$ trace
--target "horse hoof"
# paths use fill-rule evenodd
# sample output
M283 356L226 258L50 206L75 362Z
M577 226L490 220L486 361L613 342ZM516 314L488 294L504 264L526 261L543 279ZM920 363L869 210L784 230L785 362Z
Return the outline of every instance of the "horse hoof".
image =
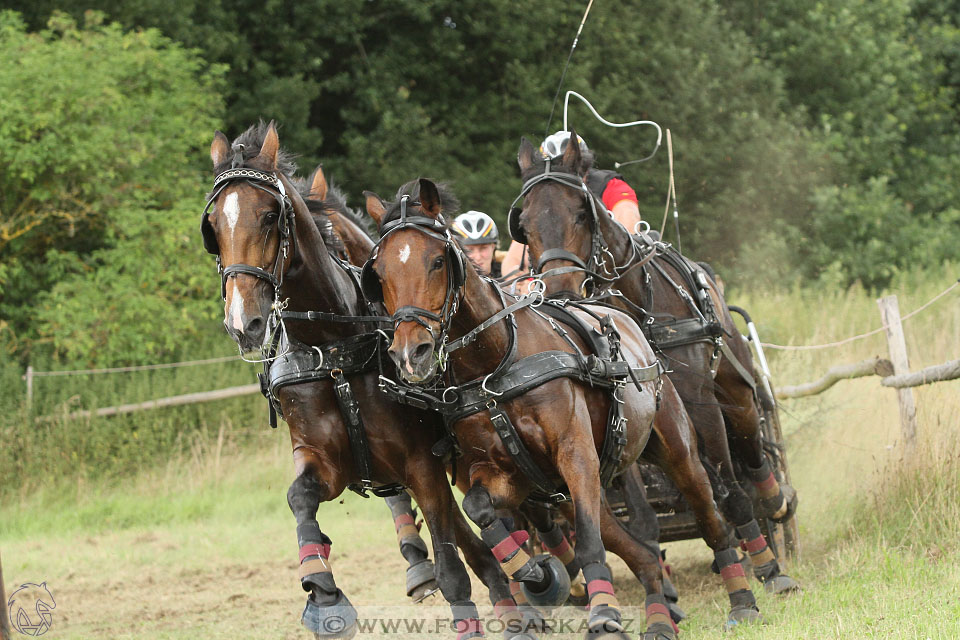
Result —
M783 595L801 591L800 583L790 577L782 574L769 579L764 582L764 589L767 593L777 595Z
M597 617L588 621L589 627L586 636L587 640L630 640L630 636L626 632L621 623L616 619L608 617ZM649 640L661 640L655 636ZM675 640L671 638L667 640Z
M332 604L324 605L318 605L313 601L312 596L308 598L301 619L302 624L318 638L322 640L349 640L357 633L357 611L341 590L336 600Z
M679 607L677 603L669 600L667 602L667 607L672 620L676 623L679 623L687 617L684 611Z
M656 623L650 625L644 633L642 640L677 640L677 633L668 625L661 623Z
M517 607L520 612L522 617L522 629L528 633L532 632L537 633L547 633L553 631L539 610L528 604L524 604Z
M676 601L680 598L676 588L668 576L666 572L663 572L662 577L662 592L665 599L669 601Z
M549 583L543 592L535 592L527 582L520 582L521 589L530 604L539 607L556 607L566 603L570 593L570 578L562 562L557 558L548 554L536 556L535 561L549 577Z
M756 623L762 623L763 619L758 609L751 606L732 608L724 627L726 631L730 631L739 626Z
M434 564L431 560L426 559L416 564L409 566L406 571L406 583L407 595L416 603L422 602L439 591L439 586L435 578Z
M589 594L587 593L585 583L581 581L582 576L578 573L576 577L571 580L571 586L569 595L566 604L567 606L580 607L587 607L589 603Z
M433 579L431 581L417 588L409 595L414 604L420 604L429 605L437 602L441 594L439 586Z

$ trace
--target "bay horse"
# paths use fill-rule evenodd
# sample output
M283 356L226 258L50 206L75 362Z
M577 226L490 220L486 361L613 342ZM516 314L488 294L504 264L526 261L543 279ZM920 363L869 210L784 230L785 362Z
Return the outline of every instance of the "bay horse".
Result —
M396 405L378 390L378 371L365 365L378 354L379 341L370 342L377 328L348 265L337 257L339 245L328 226L318 225L291 179L296 166L281 149L273 122L251 128L231 144L221 132L215 133L210 152L216 178L200 225L206 250L218 256L227 331L244 351L260 348L271 324L281 322L285 330L278 354L271 359L269 391L289 426L296 476L286 497L297 522L301 585L309 594L301 621L312 632L322 638L349 637L355 630L357 612L335 581L330 564L331 539L322 532L316 517L319 503L336 499L349 485L362 493L393 485L406 486L416 498L431 534L439 588L451 606L459 640L482 636L469 578L457 552L457 547L486 586L509 637L526 640L510 590L496 560L469 527L452 496L442 462L430 452L441 433L435 414ZM273 379L278 367L288 373L285 386Z
M606 213L602 204L588 189L583 178L590 164L576 144L568 145L561 157L549 164L525 137L518 150L518 161L524 186L519 197L525 197L522 209L511 209L508 226L514 239L527 245L534 268L546 285L547 294L573 296L596 284L600 297L628 313L643 326L652 328L654 343L695 426L709 465L719 471L726 491L721 491L719 506L750 552L755 575L769 592L782 593L795 590L800 585L783 574L754 517L754 505L741 486L731 456L731 446L744 475L753 483L760 513L779 523L792 517L796 507L796 494L790 486L778 483L763 448L757 393L763 393L752 379L753 363L749 350L735 326L721 292L702 268L676 254L661 255L664 246L648 243L644 254L628 231ZM676 338L692 326L696 327L691 339ZM691 286L681 269L691 274L695 284ZM706 325L714 334L695 333Z
M347 206L344 194L327 182L322 166L318 166L304 183L297 183L312 214L319 217L318 224L330 224L342 243L341 255L355 266L362 266L370 255L374 246L367 228ZM632 468L614 479L621 492L620 499L628 515L627 526L632 535L659 554L659 544L656 538L657 516L646 501L638 468ZM407 594L417 602L434 586L426 581L428 565L425 545L416 532L406 526L406 537L400 539L401 553L409 563L407 579ZM586 604L586 594L579 579L579 568L570 560L571 548L564 532L558 528L546 533L545 549L564 563L571 583L569 604ZM415 517L408 493L385 498L399 527L401 521L410 521ZM663 588L672 619L679 623L686 615L677 604L678 594L668 576L663 574ZM528 607L529 602L514 580L510 585L517 603L528 616L536 616ZM521 513L502 510L501 516L507 521L525 522ZM554 604L537 597L533 604L549 606ZM458 486L465 493L470 487L462 480ZM445 200L445 213L449 213L450 197Z
M520 549L496 513L497 508L521 509L539 531L550 532L555 526L542 509L530 508L529 497L556 503L564 498L556 487L564 484L573 502L565 510L577 533L574 556L587 583L590 611L588 637L626 637L605 557L603 539L629 566L647 590L647 640L677 637L662 594L659 558L628 534L602 499L602 476L624 472L641 455L662 465L690 503L724 578L731 603L729 624L758 619L759 613L725 523L715 508L709 475L699 461L694 430L669 379L660 376L656 357L634 321L618 310L604 309L605 317L579 307L570 314L538 297L509 298L493 281L481 278L459 249L443 219L443 193L433 181L421 179L402 188L397 201L387 204L374 193L366 193L366 209L379 227L381 238L360 279L367 300L382 302L394 323L394 336L388 351L403 382L384 385L398 397L408 397L445 412L451 445L458 453L455 476L469 485L461 504L507 573L537 594L549 590L554 576ZM629 372L611 395L600 372L615 361L586 358L584 352L600 352L599 335ZM591 372L584 375L571 361ZM559 323L571 323L569 332Z

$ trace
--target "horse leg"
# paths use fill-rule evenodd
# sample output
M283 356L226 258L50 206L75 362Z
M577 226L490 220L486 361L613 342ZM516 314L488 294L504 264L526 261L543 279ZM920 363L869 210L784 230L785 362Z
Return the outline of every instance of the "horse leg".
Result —
M766 454L763 449L761 421L753 390L740 376L734 367L724 357L718 369L717 382L732 402L722 410L729 426L729 436L732 451L743 464L744 473L756 488L761 514L777 522L784 522L793 517L799 500L796 491L788 485L779 483L771 468Z
M471 599L471 586L469 577L457 551L457 526L455 513L459 515L452 494L446 483L446 477L442 470L431 473L430 468L437 468L431 460L427 465L414 465L406 475L408 484L418 503L431 534L436 566L436 578L442 595L450 603L458 640L484 637L476 605Z
M576 558L574 548L565 534L562 527L554 520L551 510L545 506L527 501L520 506L524 514L536 530L544 550L561 564L567 576L567 580L560 579L555 583L558 589L569 581L569 587L567 591L566 602L574 606L584 606L588 604L586 589L581 574L581 568ZM560 571L555 563L551 563L553 571ZM548 563L544 558L538 558L544 564Z
M495 614L504 625L504 637L508 640L528 640L532 637L528 632L532 630L542 630L544 625L543 616L527 601L518 584L508 580L502 571L499 563L481 539L473 532L460 510L454 507L454 524L457 544L463 554L466 561L473 571L488 588L490 598Z
M557 454L557 466L572 496L576 537L575 556L586 582L590 609L587 638L609 637L626 638L619 606L612 583L612 575L605 563L605 554L600 527L602 504L602 489L599 481L599 462L591 436L588 441L577 437L564 438ZM578 412L569 418L573 423L590 424L589 415L585 405L581 404ZM617 524L621 532L626 532Z
M644 640L675 640L678 632L669 604L664 592L664 581L666 577L662 566L659 543L656 539L651 542L639 540L623 527L609 506L605 504L601 511L601 534L604 546L608 550L623 559L635 576L643 585L646 592L646 631L643 636Z
M648 502L644 483L638 464L633 464L613 481L621 486L620 487L628 514L627 530L634 539L642 543L648 548L657 550L657 558L662 574L662 590L673 621L678 623L687 617L678 604L679 595L668 574L659 545L660 528L657 514Z
M497 517L492 498L487 488L477 481L466 493L463 500L463 510L467 515L481 530L481 538L498 561L504 573L514 581L522 583L527 597L533 604L558 605L565 601L569 587L568 583L561 589L557 584L561 574L566 579L566 570L555 571L545 562L535 562L522 547L528 536L519 532L510 532L501 518Z
M416 512L412 507L410 494L404 492L394 496L385 497L385 501L390 509L394 521L400 552L409 564L406 573L406 588L407 596L417 603L436 593L439 587L435 579L433 563L429 559L427 548L415 523Z
M733 466L723 416L713 390L701 386L697 389L685 389L688 393L680 397L694 399L685 405L696 427L701 445L701 450L707 462L704 466L711 480L717 504L727 521L735 526L739 539L743 540L751 559L754 577L762 583L768 592L780 594L798 589L799 585L795 580L782 573L778 563L761 532L755 517L753 504L737 478ZM678 390L682 388L686 378L677 385Z
M727 622L728 627L760 618L754 596L746 580L737 549L730 544L732 538L731 533L715 507L711 481L698 456L696 435L689 418L671 384L666 382L663 391L663 407L657 414L654 424L655 437L651 437L645 452L660 464L683 494L695 515L705 540L714 552L716 566L722 576L727 589L731 607Z
M301 587L310 594L301 618L302 624L319 638L331 639L351 636L355 631L357 615L356 611L345 595L336 585L329 562L332 541L320 529L316 516L319 504L329 499L332 494L330 486L319 477L320 460L311 453L299 450L294 453L298 458L299 473L288 490L288 504L296 519L300 561Z

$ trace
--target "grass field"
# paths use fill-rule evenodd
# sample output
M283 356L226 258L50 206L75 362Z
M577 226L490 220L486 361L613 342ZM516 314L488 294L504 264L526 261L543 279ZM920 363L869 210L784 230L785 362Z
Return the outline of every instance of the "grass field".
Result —
M205 424L166 457L153 456L124 474L59 473L56 482L42 482L43 456L20 462L36 474L18 490L6 492L0 505L0 547L7 593L24 582L46 582L57 601L50 638L305 638L298 621L305 594L299 589L294 522L284 500L292 476L287 435L264 428L262 418L231 421L208 412L202 416ZM902 460L896 394L871 378L842 382L821 396L784 403L782 412L794 482L800 494L801 559L788 569L805 587L801 594L779 600L756 591L767 624L736 631L738 638L959 638L960 628L960 381L932 385L915 390L921 429L916 459ZM333 564L338 583L362 611L410 615L403 592L403 561L397 551L388 510L381 500L349 496L321 507L318 520L333 540ZM764 339L781 343L810 344L843 338L880 325L874 297L860 290L829 294L802 289L771 295L731 294L730 300L752 311ZM665 546L689 619L680 626L686 638L719 638L727 602L719 579L709 571L710 552L701 541L689 541ZM905 325L914 369L958 357L960 347L960 297L956 291ZM771 353L771 366L780 385L804 382L818 377L831 365L885 353L884 337L876 336L839 349L805 353ZM918 306L953 281L957 269L921 278L903 277L896 287L903 313ZM617 558L611 560L621 603L642 604L642 589ZM474 599L483 606L489 604L480 584L475 582Z

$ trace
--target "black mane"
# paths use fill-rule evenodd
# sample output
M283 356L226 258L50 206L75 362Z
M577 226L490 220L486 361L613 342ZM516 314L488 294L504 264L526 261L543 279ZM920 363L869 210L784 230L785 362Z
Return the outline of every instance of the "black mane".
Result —
M297 178L292 181L298 192L305 203L321 233L327 246L338 251L346 251L342 240L336 232L329 218L331 214L336 213L341 214L355 224L368 236L373 238L372 221L366 216L362 216L347 205L346 195L340 188L328 182L327 197L319 200L311 191L307 179Z
M242 144L242 167L250 167L249 162L258 156L269 129L269 124L261 120L257 124L250 127L233 141L229 159L215 167L215 175L233 167L234 149ZM321 201L311 200L308 186L302 179L294 177L297 167L294 155L281 148L277 154L277 171L291 180L312 214L322 213L322 207L331 199L329 195L327 200ZM330 250L339 253L344 250L342 242L326 216L312 215L326 247ZM335 192L334 201L346 210L345 198L339 190L331 189L330 194Z
M389 222L400 217L400 199L405 195L411 196L407 206L419 205L419 178L410 181L401 186L396 193L396 201L386 204L386 213L381 220L380 227ZM445 223L449 227L460 208L460 202L448 183L435 183L439 193Z
M250 127L233 141L231 150L228 154L228 158L214 169L216 175L226 170L230 169L233 163L233 149L238 145L243 145L241 166L249 166L249 161L258 156L269 129L269 124L261 120L257 124ZM296 172L297 166L294 155L280 149L277 156L278 171L288 178L292 178Z

